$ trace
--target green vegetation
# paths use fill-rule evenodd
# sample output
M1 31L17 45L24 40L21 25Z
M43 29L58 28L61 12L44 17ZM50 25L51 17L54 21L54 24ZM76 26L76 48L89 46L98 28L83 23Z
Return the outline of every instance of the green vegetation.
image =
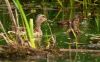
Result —
M81 49L79 48L86 49L100 49L100 11L100 1L98 0L40 0L29 0L31 1L25 0L10 0L12 1L6 0L2 0L0 7L0 45L7 46L5 45L9 45L17 49L17 46L19 49L19 45L21 47L36 49L63 49L61 48L70 49ZM43 23L43 25L40 24L41 27L38 27L38 28L42 30L37 30L37 27L36 21L39 14L42 14L46 16L42 16L48 19L47 21ZM40 32L36 37L35 34L36 32L34 31L40 31ZM39 43L35 40L40 39ZM38 35L40 35L42 34L44 35L39 37ZM3 42L2 40L3 38ZM76 54L78 54L77 52ZM44 33L41 33L42 32ZM95 45L97 46L94 46Z
M23 19L25 24L25 27L26 27L26 32L27 32L28 36L29 37L30 43L29 43L33 48L36 48L34 43L34 37L33 36L34 34L32 32L34 32L32 30L33 29L33 26L32 26L33 24L30 24L30 27L29 27L28 21L20 3L18 0L13 0L14 4L15 4L21 14L21 16ZM32 23L32 20L30 20L30 23ZM31 27L31 28L30 28Z

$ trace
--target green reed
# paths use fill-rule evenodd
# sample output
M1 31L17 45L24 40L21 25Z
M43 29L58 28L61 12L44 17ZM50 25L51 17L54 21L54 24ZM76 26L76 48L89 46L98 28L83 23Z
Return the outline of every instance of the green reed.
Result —
M62 1L58 0L57 1L61 7L62 9L63 7Z
M72 19L73 18L74 10L74 0L70 0L70 14L69 19Z
M87 16L87 12L88 6L87 8L88 3L87 0L83 0L83 14L86 18Z
M16 41L15 39L11 39L11 37L8 33L7 31L6 33L6 30L3 25L1 21L0 22L0 29L2 30L1 35L7 43L8 44L14 44L12 43ZM7 0L5 0L5 2L7 6L8 12L10 16L13 26L14 25L16 31L17 26L15 18L11 8L10 2ZM13 41L13 40L14 40L15 41Z
M8 44L12 43L11 42L9 37L6 31L5 30L4 25L3 27L1 20L0 23L0 29L1 29L3 33L1 34L0 35L1 36L5 39ZM4 34L5 34L5 35L4 36Z
M99 14L97 14L95 20L97 28L97 32L99 35L100 27L100 18Z
M69 19L71 19L73 18L74 14L75 11L73 10L75 10L74 5L75 0L74 2L74 0L70 0L70 14ZM71 28L70 29L72 32L75 38L75 43L77 49L78 47L78 37L74 30ZM71 21L72 21L73 20L71 20Z
M28 21L25 14L21 4L20 4L19 0L13 0L13 1L15 5L19 11L23 20L23 21L25 24L26 31L30 42L29 43L32 48L36 48L34 40L33 34L34 35L33 33L32 35L32 30L31 32L32 29L30 29L33 27L32 24L29 25ZM32 19L29 21L32 22ZM31 26L31 28L29 27Z

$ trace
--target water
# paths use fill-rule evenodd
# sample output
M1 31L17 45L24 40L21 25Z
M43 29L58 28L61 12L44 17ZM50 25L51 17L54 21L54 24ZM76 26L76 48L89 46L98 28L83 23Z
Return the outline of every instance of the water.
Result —
M36 59L21 59L13 60L15 59L11 60L0 60L0 62L100 62L100 52L99 54L95 53L96 54L84 53L72 53L74 54L71 53L69 54L67 55L69 56L63 57L55 57L50 55L45 59L40 59L42 58ZM98 55L99 55L99 56L98 57Z

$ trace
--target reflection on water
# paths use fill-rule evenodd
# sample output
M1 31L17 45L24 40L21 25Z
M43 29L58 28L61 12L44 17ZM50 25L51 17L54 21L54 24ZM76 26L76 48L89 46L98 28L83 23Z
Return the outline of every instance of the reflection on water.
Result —
M47 59L42 59L44 58L40 59L28 59L14 60L0 60L0 62L100 62L100 54L99 57L97 53L93 54L85 53L79 53L69 54L71 53L67 54L69 56L64 57L66 56L62 57L59 57L51 55L49 55L48 54ZM66 55L66 54L65 53L65 55Z

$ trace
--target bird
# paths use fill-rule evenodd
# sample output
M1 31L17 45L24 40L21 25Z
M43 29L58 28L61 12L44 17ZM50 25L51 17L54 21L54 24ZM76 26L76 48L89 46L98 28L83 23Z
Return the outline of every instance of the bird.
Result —
M43 33L41 29L41 26L43 22L47 21L47 17L44 14L38 14L35 21L35 27L33 28L33 32L34 34L33 35L34 35L34 39L35 39L35 45L37 48L40 48L40 44L42 43L40 42L42 40ZM17 29L18 29L18 32L15 32L13 29L12 31L8 31L9 34L13 33L13 34L15 34L15 35L18 33L19 37L17 39L20 40L20 42L23 46L31 46L29 45L29 40L27 38L23 40L23 38L21 37L26 36L26 30L25 27L18 27ZM23 42L23 41L25 41ZM23 29L24 28L24 29ZM20 38L19 38L20 37Z
M41 42L40 42L42 39L43 33L41 29L41 24L42 26L43 22L47 21L47 17L45 15L41 14L37 15L35 22L35 27L34 34L36 47L42 47L40 46Z

